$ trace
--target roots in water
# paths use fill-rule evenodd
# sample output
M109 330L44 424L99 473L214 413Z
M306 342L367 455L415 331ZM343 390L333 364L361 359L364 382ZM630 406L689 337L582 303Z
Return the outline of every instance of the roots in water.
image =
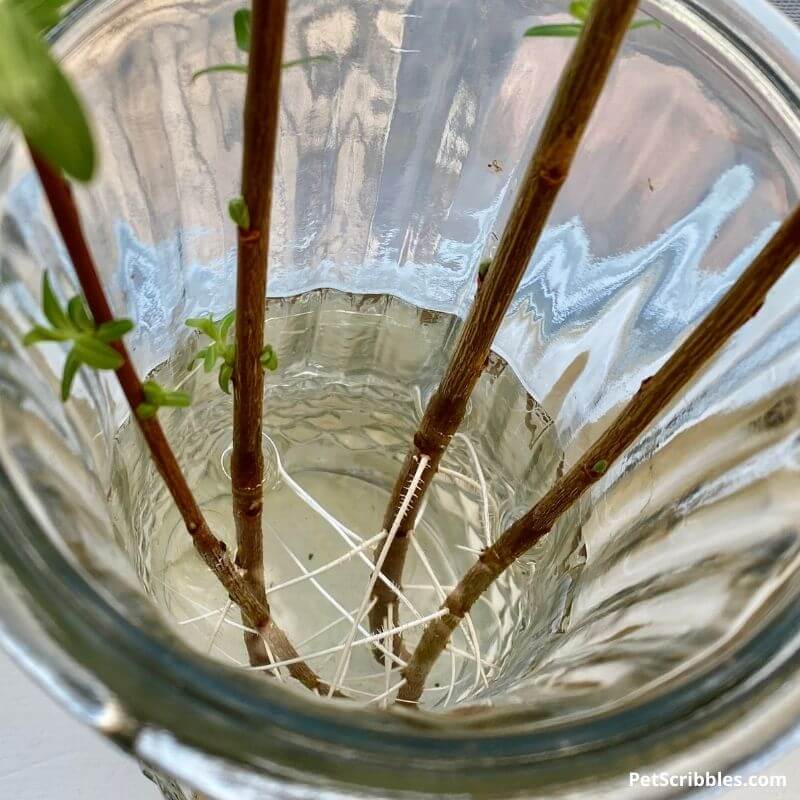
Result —
M475 398L479 405L455 440L423 505L411 544L404 586L399 590L399 616L386 631L372 635L367 618L372 580L381 579L373 570L373 549L388 536L378 528L391 488L430 384L396 380L385 364L368 373L349 375L286 365L267 389L264 444L265 472L264 544L268 598L276 620L321 678L359 702L385 708L400 688L403 660L392 652L392 636L402 632L406 647L413 648L426 623L442 614L440 601L524 499L515 494L513 468L556 463L555 453L541 451L541 430L535 438L505 437L519 452L499 452L485 428L499 389L513 412L505 422L518 424L529 412L527 396L513 377L488 379ZM148 592L173 619L182 636L198 650L248 670L240 615L194 550L133 429L126 426L119 432L113 497L117 528L130 550ZM235 550L230 487L231 401L199 367L187 375L184 352L154 372L153 379L190 390L195 398L189 411L162 413L163 424L214 532ZM455 636L447 654L437 666L421 704L442 709L466 703L485 702L501 687L502 664L529 606L529 568L512 569L475 607ZM268 669L290 686L286 662L277 662ZM384 666L374 659L373 647L384 656Z

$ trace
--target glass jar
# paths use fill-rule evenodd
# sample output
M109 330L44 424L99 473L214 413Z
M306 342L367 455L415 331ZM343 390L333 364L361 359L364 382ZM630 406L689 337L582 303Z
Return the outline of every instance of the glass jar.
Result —
M190 788L214 798L428 795L526 797L638 795L628 773L734 770L786 742L800 715L799 450L800 272L791 269L752 320L546 541L523 559L477 619L490 679L459 694L435 695L421 714L319 700L225 663L239 639L228 630L218 659L204 652L212 617L187 621L190 607L216 608L212 584L191 571L170 574L188 547L159 497L164 492L127 421L127 408L109 375L82 374L69 404L59 404L56 389L64 353L54 346L26 351L19 339L36 318L41 271L48 268L62 297L76 291L73 276L19 139L5 127L0 130L0 475L3 638L11 653L75 714L145 762L170 796L189 797ZM283 505L284 467L337 514L381 518L383 502L424 400L435 385L475 290L477 265L491 255L572 41L522 38L529 25L561 19L562 3L536 0L293 0L285 57L329 56L285 71L275 199L267 329L282 362L267 389L268 513L285 513L280 532L308 560L323 558L329 530ZM484 534L495 535L544 491L563 464L569 466L730 285L797 200L800 183L800 34L763 1L663 0L643 5L662 25L630 33L548 227L512 305L448 466L455 489L488 484L487 504L448 506L445 488L429 503L440 543L465 535L461 550L440 549L440 569L465 567ZM164 423L196 487L211 520L224 528L225 418L200 373L184 370L197 342L182 321L202 313L225 313L232 304L236 238L224 208L238 190L243 82L239 74L191 77L202 66L237 59L230 20L238 3L109 0L79 4L55 34L56 47L91 109L103 161L96 181L77 193L87 233L116 312L136 320L130 345L139 371L189 385L198 401L193 412L167 411ZM323 603L302 593L276 612L296 638ZM275 557L270 578L284 580L292 562ZM332 593L351 591L353 573L341 572Z

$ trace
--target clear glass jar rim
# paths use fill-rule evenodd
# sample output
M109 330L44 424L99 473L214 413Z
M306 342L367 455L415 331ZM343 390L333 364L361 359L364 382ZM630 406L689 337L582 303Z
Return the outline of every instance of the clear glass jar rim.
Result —
M122 704L133 725L114 732L119 742L134 750L137 731L146 728L168 731L190 747L256 770L265 768L264 756L274 759L268 769L291 771L310 781L339 780L347 784L355 773L370 786L387 786L383 776L392 773L391 784L407 790L459 793L490 783L494 796L509 795L568 773L572 779L596 774L598 761L623 764L631 752L641 761L646 750L676 752L687 742L687 721L702 708L703 726L732 726L743 708L754 705L785 681L800 682L800 596L794 599L725 663L635 707L531 733L510 725L489 731L465 726L456 733L433 720L406 713L383 716L355 711L345 714L260 682L237 679L228 668L210 662L130 622L121 609L110 604L75 570L43 531L0 464L0 489L6 532L0 539L0 553L17 577L41 618L55 621L47 630L69 658L85 666ZM758 70L798 119L800 106L800 31L764 0L657 0L644 4L659 9L660 17L685 18L688 14L710 26L736 54ZM757 754L770 741L789 732L789 721L800 715L800 708L786 708L765 738L750 743L745 757ZM55 33L56 38L87 13L107 4L109 0L83 0ZM405 775L397 775L398 763L414 765ZM148 690L131 693L130 688L143 686Z

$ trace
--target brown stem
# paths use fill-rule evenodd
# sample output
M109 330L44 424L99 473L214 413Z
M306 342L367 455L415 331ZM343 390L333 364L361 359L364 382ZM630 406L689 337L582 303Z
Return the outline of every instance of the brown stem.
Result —
M428 455L430 463L392 544L382 571L393 584L400 586L408 543L406 539L414 527L420 502L438 468L441 458L463 419L469 398L484 368L495 336L533 254L559 190L566 179L584 132L604 86L615 57L636 10L638 0L602 0L593 4L591 14L564 71L535 152L529 165L496 254L479 290L438 389L429 403L392 494L383 523L386 531L392 523L422 455ZM370 613L371 628L375 633L384 627L389 605L394 607L394 619L398 619L397 597L390 587L378 580L373 595L376 601Z
M262 525L264 463L262 433L264 394L264 370L261 363L264 336L270 220L275 152L278 132L281 64L286 13L286 0L252 0L251 45L244 113L244 133L242 179L242 193L250 218L250 228L238 228L238 248L234 380L233 441L231 466L233 509L237 535L237 563L258 600L266 605ZM251 665L260 664L264 656L259 640L245 636ZM252 624L244 614L245 625Z
M226 545L212 533L183 474L156 416L142 420L135 411L144 398L142 386L125 346L121 341L111 344L125 360L116 373L121 387L150 451L151 456L181 515L198 553L226 590L231 600L238 605L258 635L251 635L263 649L263 641L268 642L278 661L297 658L297 652L271 618L268 605L253 590L230 559ZM69 184L31 147L31 156L95 323L100 324L113 320L113 315L83 233L78 211ZM304 662L289 666L290 674L310 689L324 695L329 688ZM270 663L266 660L260 666Z
M450 612L428 625L404 673L406 681L398 697L399 701L412 702L419 700L427 676L435 661L445 648L451 634L480 596L504 570L548 533L561 515L572 506L585 491L592 486L694 377L708 360L744 325L759 311L769 290L800 254L800 206L798 206L752 263L699 325L654 376L645 380L629 403L600 438L530 511L505 531L492 546L486 549L442 604Z

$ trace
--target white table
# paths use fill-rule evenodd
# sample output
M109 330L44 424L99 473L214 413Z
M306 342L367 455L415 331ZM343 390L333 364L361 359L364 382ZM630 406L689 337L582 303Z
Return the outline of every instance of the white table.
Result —
M95 733L75 721L48 696L0 650L0 799L5 800L110 800L158 800L161 796L153 784L142 776L137 764Z

